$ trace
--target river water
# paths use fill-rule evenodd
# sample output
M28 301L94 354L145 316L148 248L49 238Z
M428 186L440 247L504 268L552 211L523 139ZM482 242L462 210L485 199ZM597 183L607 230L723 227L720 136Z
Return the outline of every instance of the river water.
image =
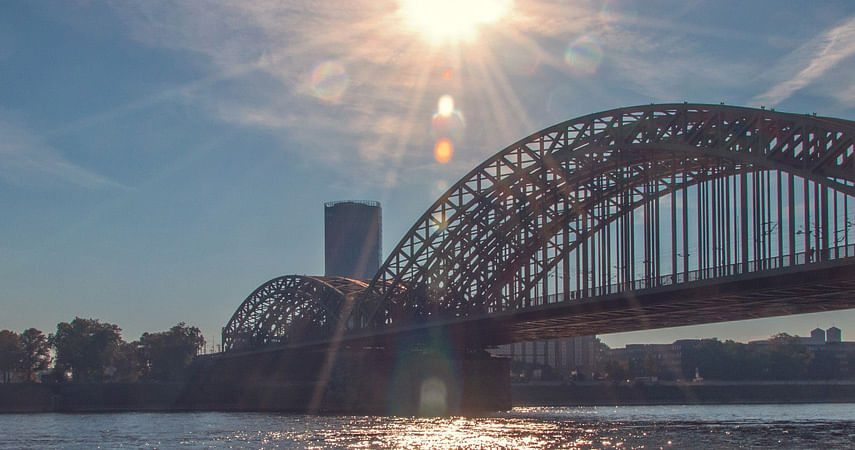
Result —
M596 407L547 407L515 408L508 412L481 417L422 418L362 416L316 416L263 413L122 413L98 414L0 414L0 448L366 448L730 448L855 448L855 404L811 404L807 405L735 405Z

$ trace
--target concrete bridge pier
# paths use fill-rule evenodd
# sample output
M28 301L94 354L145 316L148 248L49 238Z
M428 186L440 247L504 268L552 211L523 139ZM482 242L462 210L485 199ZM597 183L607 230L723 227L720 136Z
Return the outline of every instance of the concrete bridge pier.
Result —
M391 357L381 352L368 352L346 356L340 360L334 372L338 378L330 386L335 390L325 399L324 406L344 405L347 410L359 411L370 405L368 410L385 414L427 416L469 414L510 409L511 405L509 376L510 362L505 358L495 358L485 354L465 354L450 358L443 354L415 350Z
M332 359L322 352L267 352L212 356L199 360L181 402L189 409L198 409L358 414L420 415L425 416L472 414L511 409L509 370L511 362L505 358L497 358L483 352L450 355L426 350L413 350L390 352L384 349L340 349Z

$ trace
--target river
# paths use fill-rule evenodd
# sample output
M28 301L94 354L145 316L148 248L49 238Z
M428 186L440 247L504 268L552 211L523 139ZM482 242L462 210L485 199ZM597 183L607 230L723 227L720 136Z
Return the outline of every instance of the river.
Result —
M365 416L315 416L260 413L114 413L92 414L0 414L0 448L376 448L738 448L850 448L855 446L855 404L809 404L805 405L739 405L515 408L508 412L481 417L420 418Z

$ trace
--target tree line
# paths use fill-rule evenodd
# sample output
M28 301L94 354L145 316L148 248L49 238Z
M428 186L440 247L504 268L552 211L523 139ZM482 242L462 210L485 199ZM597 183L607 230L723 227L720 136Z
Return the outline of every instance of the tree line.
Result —
M801 380L812 379L816 380L850 378L852 374L850 370L854 355L835 344L826 345L816 348L811 348L802 343L800 338L786 333L779 333L768 339L766 345L745 344L727 340L722 342L716 339L705 339L684 348L683 373L687 378L696 371L705 379L731 380Z
M31 328L19 334L9 330L0 330L0 381L7 383L13 381L36 381L38 374L52 368L48 377L49 381L104 382L171 381L181 379L190 363L206 344L199 329L181 322L164 332L143 333L139 340L126 342L122 339L121 330L117 325L90 319L77 317L70 322L59 323L55 332L46 336L39 330ZM13 374L21 374L15 380Z
M834 343L814 348L806 346L799 338L782 332L771 337L762 345L741 343L730 340L721 341L715 338L675 343L679 353L679 365L670 364L651 349L622 361L607 358L602 367L611 379L622 379L649 376L655 376L663 380L692 379L697 375L708 380L805 380L850 379L855 377L855 352Z

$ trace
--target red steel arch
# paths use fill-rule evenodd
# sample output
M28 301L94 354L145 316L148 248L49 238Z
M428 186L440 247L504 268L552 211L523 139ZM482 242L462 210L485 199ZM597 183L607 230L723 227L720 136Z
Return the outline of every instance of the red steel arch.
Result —
M341 277L318 277L295 275L277 277L261 285L243 301L223 330L223 347L226 351L250 348L262 345L291 343L301 341L324 339L331 337L337 326L346 322L354 296L366 288L367 284L363 281Z
M325 342L347 336L357 339L379 330L412 330L431 320L448 322L532 310L554 303L572 304L576 300L697 280L733 276L782 267L855 256L855 184L855 122L843 120L724 105L670 104L621 108L572 119L528 136L495 154L457 182L428 209L401 240L370 283L338 277L283 276L263 284L245 299L222 332L225 350L279 343Z
M684 281L690 276L707 278L808 261L811 256L828 258L842 235L848 246L850 222L846 213L841 224L838 210L849 210L855 190L855 122L724 105L669 104L622 108L573 119L542 130L505 148L463 177L426 211L391 253L357 304L355 321L363 328L392 327L434 318L463 318L638 287Z

